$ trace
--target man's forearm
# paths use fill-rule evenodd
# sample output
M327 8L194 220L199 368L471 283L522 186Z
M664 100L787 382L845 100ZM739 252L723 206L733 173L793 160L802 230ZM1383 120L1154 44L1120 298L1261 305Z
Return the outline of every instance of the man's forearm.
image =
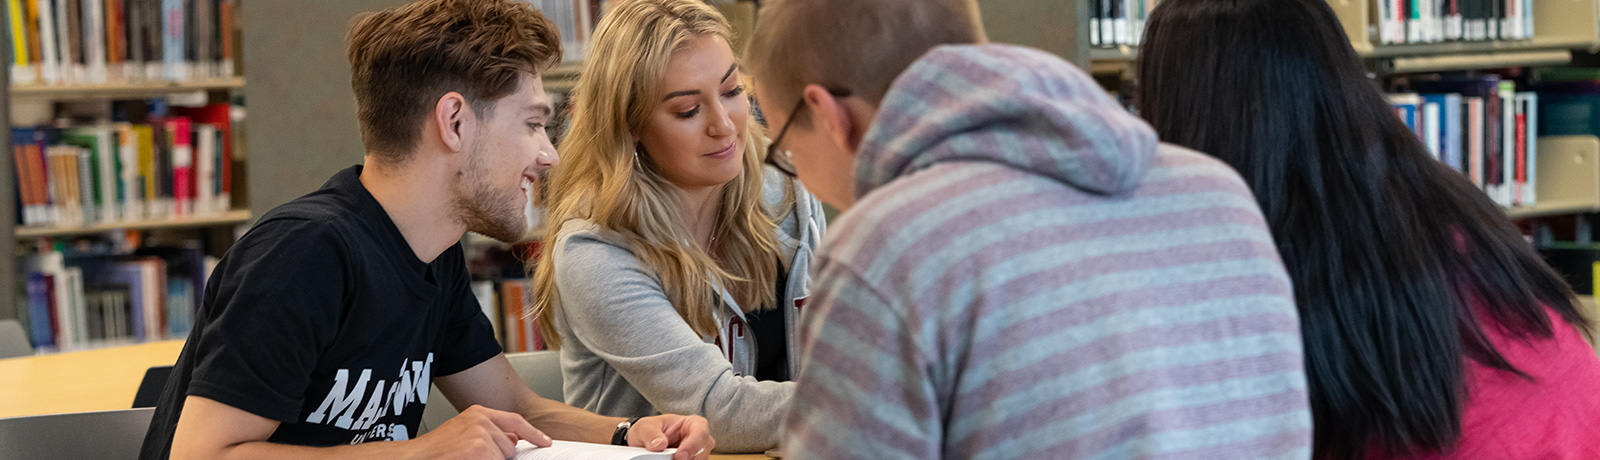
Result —
M529 391L530 398L525 398L516 410L534 426L554 439L604 444L610 443L612 434L623 418L602 416L555 401L538 397Z
M407 441L381 442L320 448L255 441L227 447L212 455L197 455L192 458L210 458L232 460L278 459L286 458L307 459L344 459L403 460L419 458L419 454ZM175 448L171 458L177 460L190 457L182 454Z

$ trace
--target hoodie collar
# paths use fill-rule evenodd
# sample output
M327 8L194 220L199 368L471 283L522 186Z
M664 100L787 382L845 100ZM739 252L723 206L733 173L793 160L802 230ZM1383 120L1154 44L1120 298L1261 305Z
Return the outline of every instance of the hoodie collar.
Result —
M872 127L866 132L855 163L856 191L858 198L895 179L942 162L991 162L1039 175L1093 194L1117 195L1135 188L1155 153L1158 139L1151 127L1119 105L1085 73L1053 55L1034 49L1009 45L943 45L925 54L896 79L881 103Z

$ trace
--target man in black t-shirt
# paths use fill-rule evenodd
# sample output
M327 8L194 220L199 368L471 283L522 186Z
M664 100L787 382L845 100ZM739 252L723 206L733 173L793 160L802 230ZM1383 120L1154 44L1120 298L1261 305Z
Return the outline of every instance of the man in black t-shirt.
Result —
M321 189L267 212L221 261L206 288L204 303L149 428L140 458L508 458L519 438L545 447L554 438L662 449L678 445L677 459L705 459L714 446L703 417L668 415L629 420L600 416L536 396L509 365L470 289L459 237L468 230L509 242L522 238L526 225L523 211L532 182L557 159L543 126L553 111L537 74L560 59L560 40L555 28L525 2L510 0L425 0L361 18L350 35L350 58L366 153L363 164L339 172ZM463 412L426 435L417 434L431 383Z

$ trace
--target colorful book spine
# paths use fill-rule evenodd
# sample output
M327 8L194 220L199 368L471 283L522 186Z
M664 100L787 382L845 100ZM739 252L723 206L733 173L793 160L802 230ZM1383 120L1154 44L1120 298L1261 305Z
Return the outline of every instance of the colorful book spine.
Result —
M1466 126L1468 126L1466 152L1468 165L1468 176L1475 185L1481 187L1485 186L1484 149L1485 119L1486 107L1483 99L1479 97L1465 97L1464 102L1465 114L1467 119Z
M13 59L11 70L11 81L15 84L31 84L33 79L33 71L31 65L28 45L27 30L24 24L26 17L20 0L7 0L7 6L11 36Z
M170 81L183 81L188 79L189 73L185 55L185 13L183 0L161 0L162 11L161 22L163 34L162 47L164 73L163 77Z
M233 28L233 24L236 8L236 0L222 0L219 5L219 19L218 32L220 36L221 58L219 73L221 77L231 77L235 75L234 68L235 64Z
M1534 92L1519 93L1518 98L1524 113L1526 134L1522 144L1526 152L1525 181L1526 185L1520 198L1521 203L1526 206L1533 206L1537 204L1538 173L1538 152L1539 106L1538 94Z
M103 0L106 17L105 25L107 56L108 79L116 81L126 81L126 70L127 44L125 29L126 19L126 13L123 7L123 0Z
M1508 207L1514 204L1514 200L1516 173L1515 169L1517 148L1516 135L1516 109L1515 104L1516 86L1514 81L1502 81L1499 85L1499 99L1501 103L1501 109L1499 113L1501 120L1501 145L1501 188L1497 199L1502 205Z
M144 212L143 199L143 191L144 185L139 172L139 149L138 138L132 125L127 123L119 123L115 128L118 146L119 180L123 202L123 219L129 221L137 221L143 219Z
M185 216L194 214L193 173L192 169L194 158L190 121L186 118L178 117L167 122L168 134L172 140L171 159L173 181L172 186L172 191L176 215Z
M192 201L195 212L201 214L221 213L226 209L216 209L217 184L215 177L217 160L216 156L217 146L217 127L210 124L196 124L194 131L195 158L194 175L194 197Z
M55 17L53 13L54 0L35 0L35 9L39 11L38 24L41 40L41 49L43 57L43 66L41 74L46 84L53 84L60 83L63 78L62 64L63 64L58 46Z
M106 83L108 78L107 38L106 34L104 5L103 0L82 0L80 9L83 13L82 37L89 83Z

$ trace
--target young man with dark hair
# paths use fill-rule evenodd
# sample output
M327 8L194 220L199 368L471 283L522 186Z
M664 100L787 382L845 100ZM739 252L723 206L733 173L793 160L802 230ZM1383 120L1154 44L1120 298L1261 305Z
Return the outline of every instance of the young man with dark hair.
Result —
M800 324L801 360L784 440L785 459L1056 458L1308 458L1310 419L1293 291L1251 191L1227 165L1195 152L1159 143L1152 129L1119 106L1083 72L1047 53L1022 47L985 44L974 0L773 0L764 5L746 53L756 93L775 132L774 151L792 149L796 174L819 198L842 209L817 253L812 296Z
M204 305L161 399L145 441L141 458L508 458L519 438L545 447L554 438L662 449L677 444L677 459L706 459L714 444L701 417L668 415L625 420L597 415L536 396L510 366L470 290L459 238L467 230L510 241L523 236L525 195L538 175L558 161L544 128L552 110L538 74L561 59L556 29L527 3L510 0L425 0L361 18L350 35L349 52L366 154L364 164L339 172L322 189L267 212L221 261L207 288ZM463 412L424 436L416 437L431 383Z

